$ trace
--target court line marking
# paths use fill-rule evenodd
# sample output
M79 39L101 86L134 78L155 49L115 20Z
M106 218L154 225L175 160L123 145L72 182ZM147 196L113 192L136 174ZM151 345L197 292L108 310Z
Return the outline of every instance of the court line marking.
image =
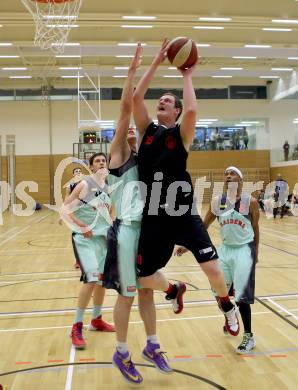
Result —
M71 309L47 310L37 310L29 312L28 311L20 312L10 312L0 313L0 317L19 317L31 315L30 316L48 315L59 314L59 315L66 314L70 314L75 312L77 308L69 308ZM210 299L205 300L199 300L185 301L184 304L186 306L201 306L208 305L212 306L213 305L217 306L216 300ZM267 300L268 298L285 297L295 298L298 297L298 294L294 294L290 295L285 295L262 297L263 296L258 297L258 300ZM155 303L155 307L159 309L172 307L172 303L161 302L163 303ZM114 306L107 306L102 308L102 311L109 312L113 310ZM138 304L132 304L132 310L138 310ZM91 312L93 308L87 308L85 312ZM290 309L294 311L298 309ZM116 294L112 296L111 297L116 296ZM255 299L257 300L257 296Z
M277 303L273 300L269 298L266 300L268 301L272 304L278 308L283 312L284 312L295 319L296 320L298 320L298 316L297 318L295 315L285 308Z
M297 330L298 330L298 325L297 325L293 322L289 320L286 316L282 315L278 310L276 310L269 305L269 304L264 301L260 300L257 296L256 298L255 298L257 302L258 302L269 310L282 320L293 327Z
M75 356L76 350L74 346L72 344L70 352L69 360L68 364L69 364L67 371L67 375L65 387L65 390L70 390L72 385L73 371L74 367L73 363L75 362Z
M70 326L59 326L49 327L27 328L5 329L0 329L0 333L11 333L15 332L32 331L46 330L61 329L71 329L73 325L68 325ZM218 318L224 318L222 314L219 314L215 315L203 316L183 317L175 318L157 319L157 322L180 321L187 320L194 320ZM274 314L270 311L264 311L260 312L255 312L251 314L253 315ZM141 324L143 323L142 319L137 321L129 321L129 324Z
M16 227L12 228L5 232L0 235L0 237L7 235L7 234L12 232L13 231L17 230L18 228L19 227Z
M1 246L12 239L16 237L21 233L31 228L32 228L32 223L35 224L36 224L48 217L51 214L49 213L42 217L37 218L39 219L35 219L31 221L30 220L30 225L20 230L6 239L0 242L0 246Z
M291 242L297 243L297 237L296 239L292 239L284 237L282 237L279 235L272 233L268 233L270 232L263 231L263 229L260 229L260 232L264 234L278 238L279 240Z
M21 280L13 281L15 280L6 281L2 281L0 282L0 286L3 285L11 284L15 285L27 282L36 283L45 283L58 282L74 280L74 281L78 281L78 276L73 276L75 277L61 278L51 278L47 279L25 280ZM172 272L164 272L164 274L171 275L177 275L184 274L182 275L193 274L198 274L198 272L196 271L174 271Z
M0 334L3 333L12 333L16 332L33 331L52 330L57 329L57 330L64 329L71 329L73 325L68 325L66 326L62 326L44 327L26 328L4 329L0 329ZM218 315L198 316L197 316L173 318L157 319L157 322L168 322L173 321L202 320L216 318L223 318L223 314L216 314ZM269 310L268 311L254 312L252 314L253 316L258 315L269 314L273 314L275 313ZM129 324L134 324L132 325L141 324L143 323L142 319L137 321L129 321ZM298 311L298 309L293 309L293 311ZM86 326L83 328L87 328L87 324Z
M286 236L293 237L297 239L298 239L298 235L289 233L285 233L285 232L278 230L271 229L267 227L261 227L262 230L266 230L274 233L278 233L278 235L280 234Z

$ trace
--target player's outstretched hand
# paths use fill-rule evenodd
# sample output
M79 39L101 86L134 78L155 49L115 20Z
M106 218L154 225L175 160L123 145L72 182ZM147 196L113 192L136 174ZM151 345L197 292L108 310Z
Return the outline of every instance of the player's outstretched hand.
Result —
M141 62L142 49L141 42L138 42L134 56L132 60L129 68L129 72L133 72L134 73L137 69L140 66Z
M182 77L191 76L192 76L193 73L196 69L197 63L195 64L189 68L185 69L179 69L180 73L184 76Z
M154 59L153 63L157 66L161 64L165 59L167 55L168 45L169 47L169 42L168 38L165 38L163 41L162 45L159 52Z
M189 252L187 251L189 250L184 247L181 246L179 247L176 249L175 248L174 255L174 256L178 256L179 257L183 255L184 253Z

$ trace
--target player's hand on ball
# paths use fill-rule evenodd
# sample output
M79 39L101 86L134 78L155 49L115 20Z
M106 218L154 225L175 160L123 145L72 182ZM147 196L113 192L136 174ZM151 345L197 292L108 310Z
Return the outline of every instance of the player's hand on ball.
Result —
M183 76L184 77L191 76L196 69L196 67L197 63L195 64L189 68L185 69L178 69Z

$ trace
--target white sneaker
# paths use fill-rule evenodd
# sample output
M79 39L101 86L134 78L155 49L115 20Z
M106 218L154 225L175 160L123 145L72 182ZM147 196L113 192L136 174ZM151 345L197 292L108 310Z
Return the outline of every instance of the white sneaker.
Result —
M238 308L234 307L229 311L228 312L224 312L225 319L226 319L225 323L225 327L228 333L234 336L236 336L238 335L240 330L240 326L238 318Z
M255 339L254 341L253 334L251 333L244 333L242 341L238 347L236 348L236 352L239 354L245 354L249 352L253 349L255 348L256 344Z

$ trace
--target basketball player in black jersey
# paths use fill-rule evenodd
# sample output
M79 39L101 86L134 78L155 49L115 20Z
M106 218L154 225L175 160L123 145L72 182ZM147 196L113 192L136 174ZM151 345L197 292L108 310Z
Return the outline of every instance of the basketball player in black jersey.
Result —
M218 265L218 258L216 250L212 243L199 215L194 211L193 202L193 189L190 176L186 169L189 148L194 137L197 111L196 97L192 81L192 75L196 66L181 71L183 78L183 93L184 113L182 117L181 125L175 124L182 112L182 104L178 98L168 92L159 99L157 106L157 116L158 122L156 126L150 117L144 101L144 97L156 70L165 59L169 41L165 38L159 52L154 59L151 65L139 82L134 93L134 119L139 132L139 179L147 185L147 193L142 223L138 257L138 270L139 280L142 286L156 290L165 291L167 300L172 300L174 313L179 314L183 308L183 295L186 289L185 283L171 284L159 270L166 265L172 255L175 244L184 246L191 251L207 276L212 287L220 298L221 306L226 318L227 328L229 333L236 336L239 332L239 324L235 307L230 301L224 277Z

